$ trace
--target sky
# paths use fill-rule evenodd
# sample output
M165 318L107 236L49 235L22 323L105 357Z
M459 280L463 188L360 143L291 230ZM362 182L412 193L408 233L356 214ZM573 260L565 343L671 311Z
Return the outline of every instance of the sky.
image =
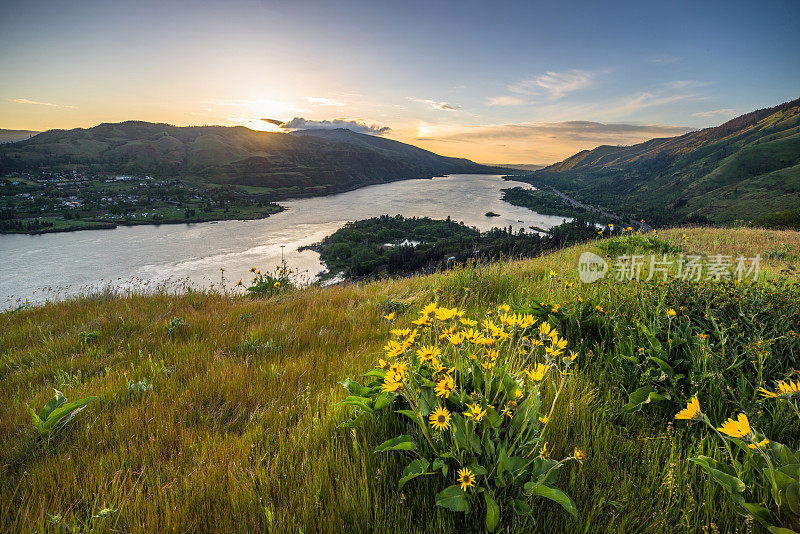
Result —
M96 126L100 123L139 120L184 125L218 124L274 131L308 127L345 127L414 144L439 153L489 163L550 163L602 144L630 144L716 125L738 115L800 97L800 0L631 2L609 1L379 1L157 1L70 0L13 2L0 0L0 128L39 130Z

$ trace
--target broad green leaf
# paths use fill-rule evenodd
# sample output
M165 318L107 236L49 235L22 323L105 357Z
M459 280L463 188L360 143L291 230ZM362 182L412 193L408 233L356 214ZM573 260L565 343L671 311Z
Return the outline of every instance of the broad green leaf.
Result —
M370 391L359 383L348 378L343 381L339 382L343 387L345 389L352 395L364 397L369 396Z
M50 414L54 410L65 403L67 399L65 397L60 391L54 389L55 396L48 401L40 412L38 416L42 422L46 421Z
M747 514L752 516L764 526L769 526L772 522L772 518L768 509L762 505L754 503L749 503L743 502L738 504L746 510Z
M377 447L373 452L384 452L392 450L416 450L417 446L408 435L401 435L394 438L389 439Z
M462 490L459 484L455 484L448 487L436 495L436 505L455 511L468 512L470 508L466 495Z
M569 496L562 491L554 487L543 484L538 484L529 489L525 489L530 492L531 495L542 497L555 501L567 510L572 515L577 519L578 515L577 509L574 503Z
M396 396L397 395L389 392L383 392L375 398L374 405L373 409L377 411L382 409L391 404Z
M521 516L525 516L531 514L533 510L527 502L520 499L515 499L511 501L511 506L514 511Z
M489 491L483 493L486 504L486 514L485 521L488 532L494 532L500 520L500 508Z
M417 417L417 413L415 411L411 410L407 410L403 409L404 410L396 410L396 412L406 416L407 417L416 423L419 421Z
M648 385L639 388L630 394L629 401L621 410L625 413L633 413L641 410L644 405L654 401L664 400L665 397L657 393L653 387Z
M457 447L463 451L467 449L466 426L465 420L461 414L453 412L451 421L454 432L453 436Z
M699 465L705 471L730 494L742 494L746 488L745 484L737 477L735 471L730 466L720 463L709 457L703 456L695 458L690 458L691 461Z
M433 388L423 387L420 392L419 403L419 412L422 417L428 417L436 408L438 406L434 390Z
M424 474L432 474L427 472L430 463L425 459L418 459L411 462L404 470L401 478L398 483L398 489L402 489L405 484L412 479Z
M446 477L448 473L449 468L446 462L441 458L436 458L433 463L432 470L436 471L437 470L441 470L442 474Z
M471 446L474 452L478 455L482 454L482 450L479 436L474 431L470 437Z
M335 404L335 405L356 406L373 413L372 403L372 399L356 396L349 396L342 401Z
M797 532L793 530L788 528L771 526L769 528L768 526L768 531L772 534L798 534Z
M786 497L787 503L791 511L796 515L800 516L800 483L792 483L786 487L785 493Z
M97 397L93 396L72 402L63 403L49 414L49 415L43 426L47 430L52 430L65 417L89 403L98 399Z

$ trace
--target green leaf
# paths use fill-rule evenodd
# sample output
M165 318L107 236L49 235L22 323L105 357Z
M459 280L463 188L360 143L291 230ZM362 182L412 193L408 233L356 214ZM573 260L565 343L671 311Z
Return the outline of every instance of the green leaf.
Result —
M50 413L46 421L44 421L43 428L49 431L54 429L61 421L63 419L89 403L98 399L97 397L93 396L72 402L63 403Z
M441 470L442 474L446 477L448 473L449 468L446 462L441 458L436 458L433 463L432 470L436 471L437 470Z
M797 532L791 529L782 527L770 526L769 528L768 526L768 531L772 534L798 534Z
M359 396L364 397L369 396L370 392L368 388L366 388L359 383L351 380L348 378L343 381L339 382L351 395Z
M41 421L45 422L53 410L62 405L67 401L66 397L58 390L54 389L55 395L53 398L48 401L40 412L38 416Z
M546 498L554 501L558 503L577 519L578 515L577 509L574 503L569 496L557 488L544 484L534 485L531 489L525 488L533 495Z
M389 392L383 392L375 398L374 404L373 408L375 411L380 410L391 404L396 396L397 395Z
M404 410L396 410L396 412L406 416L407 417L416 423L420 422L419 421L417 417L417 413L415 411L411 410L407 410L403 409Z
M654 401L664 400L666 397L657 393L653 387L648 385L639 388L630 394L629 401L621 410L625 413L633 413L641 410L644 405Z
M500 520L500 508L489 491L483 493L486 504L486 516L485 521L488 532L494 532Z
M419 402L419 406L418 408L421 416L426 417L438 407L434 389L429 387L422 387L420 393Z
M768 527L772 522L772 518L768 509L762 505L754 503L741 502L739 505L746 510L747 514L751 515L763 525Z
M384 452L392 450L416 450L417 446L408 435L401 435L394 438L389 439L377 447L373 452Z
M730 494L742 494L746 488L745 484L737 477L733 468L725 464L722 464L709 457L703 456L695 458L690 458L691 461L699 465L705 471Z
M529 504L527 502L520 499L515 499L511 501L511 507L518 515L523 516L530 515L533 511Z
M356 396L349 396L342 401L335 404L336 406L340 405L351 406L355 406L363 409L369 412L373 412L372 403L372 399Z
M398 483L398 489L402 489L407 482L421 475L428 474L427 470L429 466L429 462L425 459L418 459L411 462L404 470L401 478Z
M470 508L466 495L462 490L459 484L455 484L448 487L436 495L436 505L455 511L468 512Z
M454 433L453 435L457 448L462 451L467 450L466 425L464 417L458 413L452 413L452 425Z
M474 452L479 456L482 452L481 445L479 436L474 431L470 437L471 446Z
M790 509L794 514L800 516L800 483L792 483L786 487L785 493L787 502Z

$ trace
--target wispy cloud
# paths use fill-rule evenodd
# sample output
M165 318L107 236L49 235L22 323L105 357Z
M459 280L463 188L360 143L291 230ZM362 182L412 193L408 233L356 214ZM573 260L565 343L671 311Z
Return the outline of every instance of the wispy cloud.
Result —
M509 86L509 90L516 93L537 96L544 94L551 99L558 99L571 92L586 88L590 85L594 76L591 72L574 69L573 70L562 72L548 72L532 79L523 80Z
M488 98L487 105L492 106L516 106L528 104L530 101L529 99L519 96L509 95L502 96L492 97Z
M429 99L422 99L410 97L406 97L410 100L415 102L424 104L428 106L433 109L441 110L446 111L459 111L462 107L459 105L453 104L443 101L437 101Z
M15 99L10 99L10 101L20 104L38 105L43 106L61 108L76 109L76 106L62 105L53 103L36 101L23 98L17 98Z
M275 125L286 131L290 131L306 129L331 129L344 128L359 133L374 135L383 135L389 132L391 128L387 126L380 126L376 124L369 124L360 120L348 119L318 120L306 119L302 117L296 117L286 123L276 119L263 118L262 121Z
M309 103L313 105L324 106L342 106L346 104L332 99L320 97L313 97L307 96L303 98Z
M597 73L577 69L573 69L568 71L558 72L551 71L535 77L521 80L508 86L507 89L514 94L489 97L486 105L493 106L516 106L536 103L543 100L552 101L558 100L570 93L587 88L593 83Z
M730 118L735 117L738 113L737 109L729 108L722 108L720 109L712 110L701 112L693 113L692 116L703 118Z

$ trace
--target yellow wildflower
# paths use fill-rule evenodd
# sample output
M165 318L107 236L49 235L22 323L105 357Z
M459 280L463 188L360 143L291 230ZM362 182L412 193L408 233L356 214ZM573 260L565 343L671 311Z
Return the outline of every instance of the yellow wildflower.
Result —
M675 317L677 314L675 310L671 308L670 308L666 310L666 313L668 317Z
M384 319L390 320L390 321L394 319L395 315L395 312L391 312L388 314L383 316Z
M431 425L434 429L439 430L444 430L449 428L451 415L449 411L442 407L440 407L430 414L429 419Z
M770 442L768 439L764 438L763 440L757 443L752 443L748 444L748 447L752 449L763 448Z
M537 363L533 370L525 370L524 372L528 377L530 379L535 382L540 382L544 378L550 367L542 363Z
M433 345L426 345L417 350L416 353L419 359L423 361L431 361L435 358L441 355L441 351L437 346Z
M451 394L455 387L454 379L448 374L446 374L436 382L435 391L437 396L443 397L447 397Z
M748 419L744 413L740 413L737 419L731 418L726 421L722 426L718 428L719 431L733 438L743 438L749 435L751 431Z
M469 468L458 469L458 477L457 482L459 482L461 486L462 491L466 491L470 487L475 486L476 480L474 475Z
M676 419L685 420L693 420L701 418L702 414L698 399L695 394L690 400L685 408L677 413L675 417Z
M577 448L575 448L574 452L574 456L580 461L584 460L586 458L586 454L581 450Z
M483 410L480 405L476 403L470 404L470 409L466 412L464 412L464 416L472 418L477 424L486 416L487 412L484 408Z

